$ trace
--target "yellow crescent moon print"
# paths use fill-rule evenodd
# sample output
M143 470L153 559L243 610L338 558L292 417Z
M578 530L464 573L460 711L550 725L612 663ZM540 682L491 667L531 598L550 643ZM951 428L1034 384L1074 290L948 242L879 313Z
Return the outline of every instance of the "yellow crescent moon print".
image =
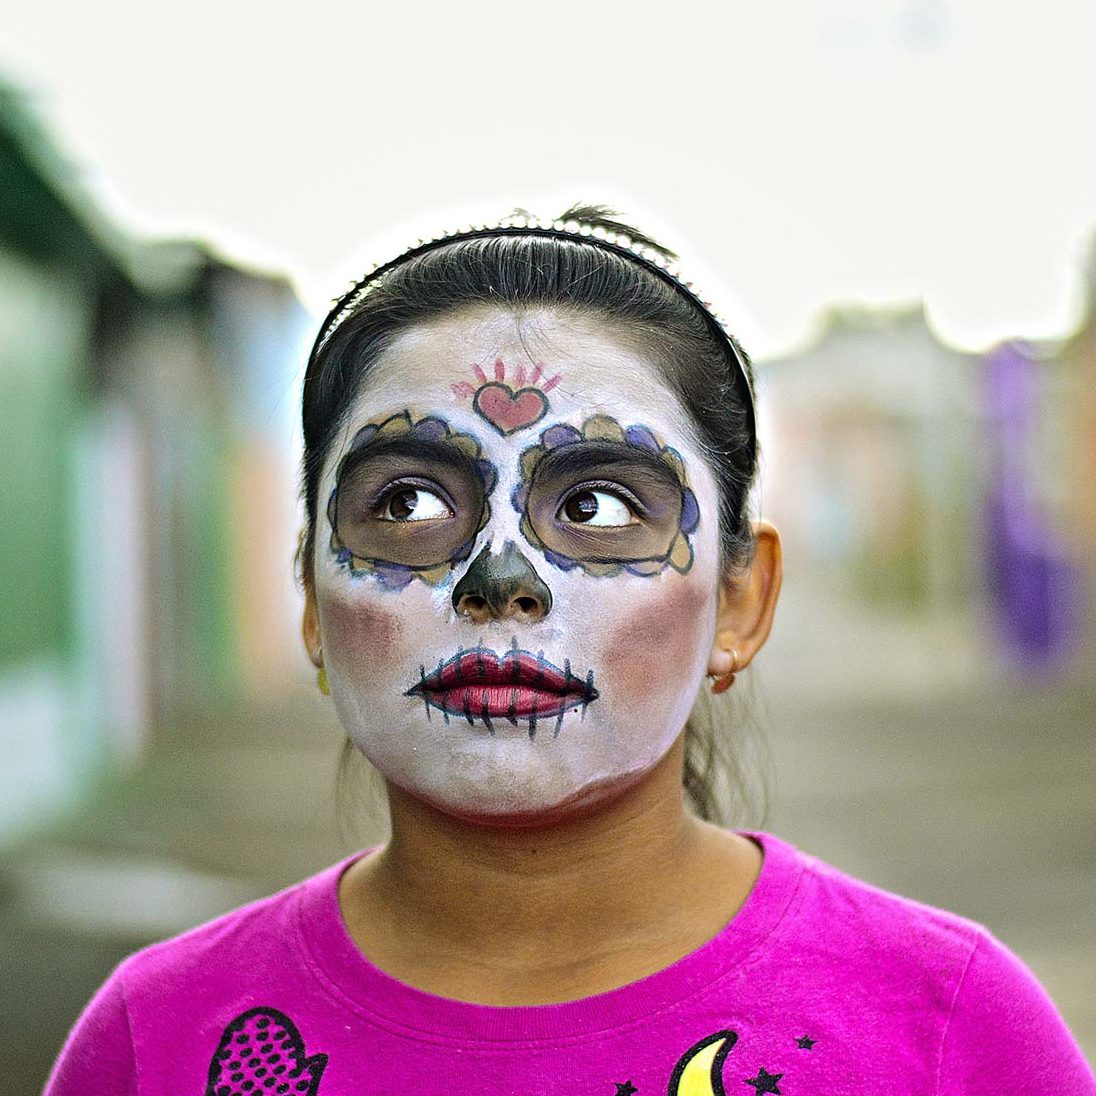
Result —
M725 1029L705 1038L688 1049L676 1065L669 1084L668 1096L727 1096L722 1077L722 1069L724 1061L737 1040L737 1033Z

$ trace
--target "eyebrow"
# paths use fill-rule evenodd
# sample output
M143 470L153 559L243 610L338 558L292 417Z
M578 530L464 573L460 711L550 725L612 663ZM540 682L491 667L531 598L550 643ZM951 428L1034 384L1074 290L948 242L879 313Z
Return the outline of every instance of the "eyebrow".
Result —
M427 463L451 465L455 463L462 466L467 474L475 476L476 472L475 460L448 439L433 440L409 434L390 437L370 438L362 442L353 443L340 460L336 473L336 484L340 483L347 474L364 462L388 458L400 458Z
M606 465L627 466L629 470L644 474L675 490L681 490L683 485L675 473L659 455L626 443L592 439L573 442L553 449L542 461L551 476L567 476L587 473L593 468ZM539 470L533 478L539 478Z

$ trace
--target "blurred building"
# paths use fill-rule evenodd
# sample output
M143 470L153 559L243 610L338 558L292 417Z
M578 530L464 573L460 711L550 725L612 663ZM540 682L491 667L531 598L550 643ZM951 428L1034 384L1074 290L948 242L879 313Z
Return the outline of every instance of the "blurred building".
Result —
M286 280L236 268L193 241L144 242L128 239L97 212L17 91L0 84L0 400L0 589L0 839L72 802L93 786L97 772L138 756L169 712L243 692L270 692L293 681L298 659L291 640L295 608L291 566L296 530L293 424L309 319Z
M889 605L924 610L949 607L976 596L983 567L974 531L985 480L984 451L977 441L984 433L980 358L946 347L932 332L920 305L902 309L841 308L829 311L811 345L792 356L757 363L760 398L766 405L773 443L765 455L763 506L780 528L788 550L815 581Z
M1096 255L1088 279L1089 306L1081 328L1067 340L1008 340L979 355L958 352L935 338L921 307L902 309L841 308L830 311L809 347L786 358L758 363L758 378L772 440L765 452L762 506L778 525L798 569L836 595L956 623L966 617L1001 666L1050 675L1079 669L1093 646L1092 594L1096 575L1096 366Z

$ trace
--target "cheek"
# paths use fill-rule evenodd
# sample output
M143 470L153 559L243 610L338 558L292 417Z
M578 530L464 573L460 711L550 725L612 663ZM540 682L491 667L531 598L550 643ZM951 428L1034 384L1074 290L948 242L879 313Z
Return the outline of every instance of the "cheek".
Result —
M349 671L367 666L373 669L392 660L405 645L405 618L394 605L388 606L383 600L337 597L326 600L320 607L320 620L326 660Z
M630 595L627 600L630 610L618 616L615 625L609 632L602 660L615 685L635 699L677 691L699 662L705 661L714 628L714 606L710 589L696 577L666 576L648 596Z

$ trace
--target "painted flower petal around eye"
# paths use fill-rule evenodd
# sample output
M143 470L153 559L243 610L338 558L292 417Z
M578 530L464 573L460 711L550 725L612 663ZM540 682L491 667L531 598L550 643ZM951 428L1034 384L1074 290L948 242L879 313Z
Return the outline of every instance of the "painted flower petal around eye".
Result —
M400 590L405 588L412 580L416 572L410 568L399 565L378 562L372 565L372 570L379 580L384 588L392 590Z
M582 430L583 436L587 439L618 441L625 441L625 435L624 430L616 420L606 415L595 415L584 422Z
M511 494L511 504L516 512L522 513L525 509L528 498L528 486L524 483L519 483L514 488Z
M374 437L382 436L387 437L403 435L412 432L412 425L410 415L407 411L403 411L386 420L377 427Z
M537 534L532 525L527 513L524 513L519 524L519 531L532 546L539 549L544 549L546 555L555 555L545 548L543 542ZM567 557L558 556L559 559L566 559ZM556 566L563 566L562 564L556 563ZM563 569L570 569L566 567Z
M528 448L521 453L519 460L521 476L522 480L527 483L532 480L537 465L547 452L546 447L539 445Z
M490 502L485 498L480 519L476 529L477 534L486 526L491 516L491 509Z
M649 428L637 424L627 428L624 433L624 438L630 445L657 453L662 450L662 446Z
M357 445L366 445L372 440L379 430L379 424L368 424L358 431L354 438Z
M441 584L448 576L452 572L452 567L450 563L445 563L429 569L416 571L415 574L421 579L428 584L434 586Z
M686 486L683 491L680 525L682 532L690 534L696 530L699 522L699 510L697 501L694 492Z
M561 555L548 549L544 549L544 556L549 563L558 568L565 571L569 571L579 566L578 562L566 556ZM539 541L535 544L541 548Z
M429 416L415 422L412 428L412 432L415 436L432 441L441 441L449 435L449 427L445 421L436 417Z
M671 467L684 487L686 481L684 463L679 453L671 447L666 447L661 451L661 455L664 461Z
M454 433L448 436L448 444L466 456L475 461L478 466L481 448L478 442L468 434Z
M687 537L684 533L679 532L669 551L667 558L670 565L680 573L685 573L690 569L694 556L692 547Z
M488 494L493 490L497 482L497 472L493 464L488 460L484 458L475 458L475 470L482 484L485 493Z
M624 565L626 571L635 575L648 577L659 573L665 569L667 565L667 560L664 556L656 559L644 560L628 563Z
M548 449L556 448L563 445L572 444L582 440L583 434L575 428L567 424L557 424L542 432L541 437L541 444Z
M606 577L616 575L620 573L624 570L624 564L617 562L598 562L589 561L579 563L585 572L594 577Z

